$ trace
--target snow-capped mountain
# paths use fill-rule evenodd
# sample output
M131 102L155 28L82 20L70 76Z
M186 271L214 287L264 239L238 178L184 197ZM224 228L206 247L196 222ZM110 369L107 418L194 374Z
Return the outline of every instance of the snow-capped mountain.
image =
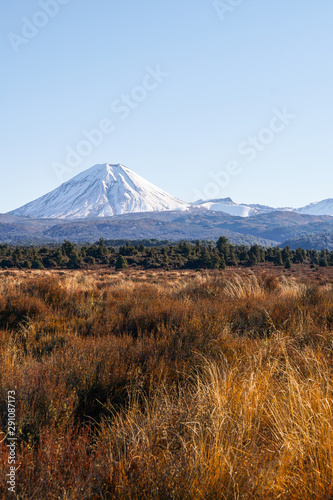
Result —
M257 204L238 204L234 202L231 198L223 198L221 199L215 199L206 201L202 200L197 201L193 205L202 207L212 211L223 212L233 216L246 217L272 212L277 209L274 208Z
M123 165L114 165L106 163L96 165L74 177L49 193L9 213L16 216L27 216L37 219L76 219L99 218L138 212L158 212L193 209L191 210L222 212L229 215L244 218L276 212L295 212L301 214L318 216L325 215L333 216L333 199L328 199L299 208L275 208L268 206L256 204L237 204L230 198L226 198L207 200L200 200L191 204L177 199L146 180Z
M269 206L256 204L237 204L230 198L221 198L223 199L200 200L192 204L195 206L199 206L214 211L218 212L220 211L233 216L248 217L264 214L277 211L282 212L295 212L300 214L317 216L326 215L333 216L333 199L327 199L320 202L312 203L304 207L299 208L285 207L274 208Z
M56 189L45 195L9 213L18 216L29 216L35 218L50 218L79 219L111 216L134 212L143 212L177 210L186 210L190 205L176 198L157 187L123 165L114 165L108 164L98 164L79 174Z
M328 215L333 216L333 199L325 199L324 201L312 203L302 208L296 210L297 212L301 214L314 215Z

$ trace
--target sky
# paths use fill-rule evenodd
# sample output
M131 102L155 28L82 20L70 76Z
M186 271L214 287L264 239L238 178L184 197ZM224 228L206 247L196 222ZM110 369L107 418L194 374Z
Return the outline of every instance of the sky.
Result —
M2 128L0 203L0 214L14 209L56 188L63 182L97 163L121 163L164 190L186 201L228 197L239 203L259 203L277 207L300 207L332 196L332 157L333 76L332 63L333 33L331 28L333 4L330 0L269 0L170 0L163 2L124 0L16 0L3 3L0 24L0 52L2 67L0 81Z

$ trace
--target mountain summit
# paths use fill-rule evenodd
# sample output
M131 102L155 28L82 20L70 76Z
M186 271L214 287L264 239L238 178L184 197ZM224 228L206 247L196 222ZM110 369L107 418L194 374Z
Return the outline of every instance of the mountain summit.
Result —
M29 216L35 218L50 218L79 219L114 216L127 213L174 210L185 210L190 205L167 193L141 177L123 165L114 165L108 164L98 164L79 174L56 189L45 195L9 213L18 216Z

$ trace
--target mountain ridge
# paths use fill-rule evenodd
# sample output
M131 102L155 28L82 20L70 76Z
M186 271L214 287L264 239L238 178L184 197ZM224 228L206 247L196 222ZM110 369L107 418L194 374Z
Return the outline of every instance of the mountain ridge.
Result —
M269 214L278 214L279 223L290 223L290 214L308 215L314 218L320 216L333 217L333 199L329 198L300 208L275 208L267 205L253 204L240 204L233 201L230 197L207 200L199 200L193 203L188 203L177 198L159 188L123 165L119 164L104 163L95 165L77 175L49 193L8 213L7 217L14 216L25 217L32 220L43 219L84 221L85 220L104 219L121 215L133 215L137 213L152 213L156 214L173 211L187 212L192 216L194 212L202 213L209 212L223 215L231 218L229 222L241 227L241 234L243 230L241 220L249 219L245 227L255 228L257 217L267 215L273 232L268 229L266 222L264 225L269 234L263 237L276 241L274 222L275 217ZM313 231L318 231L314 226Z
M225 198L206 200L199 200L191 204L194 206L200 206L208 209L208 210L225 212L231 215L243 217L251 217L267 213L276 212L292 212L301 214L318 216L323 215L333 216L333 199L330 198L319 202L315 202L300 208L284 207L279 207L277 208L259 204L245 204L241 203L239 204L235 202L230 197Z
M194 207L185 211L174 211L135 213L131 213L102 218L73 220L67 219L33 219L29 217L0 215L0 243L24 245L60 243L67 239L75 243L93 243L101 238L108 239L154 239L175 241L203 239L208 240L216 240L221 236L226 236L234 244L238 244L272 246L280 245L287 240L313 234L322 234L333 231L333 218L328 216L315 216L298 214L293 212L275 212L247 218L231 216L222 212L215 212Z
M102 218L130 213L159 212L178 210L182 211L195 208L220 213L224 213L234 217L249 218L275 212L289 212L315 216L324 215L333 217L333 199L328 199L313 203L300 208L293 208L289 207L279 208L258 204L238 204L229 197L207 200L199 200L190 204L181 200L164 191L121 164L104 163L95 165L82 172L52 191L8 213L10 215L45 219L49 218L58 219L82 220L96 218Z

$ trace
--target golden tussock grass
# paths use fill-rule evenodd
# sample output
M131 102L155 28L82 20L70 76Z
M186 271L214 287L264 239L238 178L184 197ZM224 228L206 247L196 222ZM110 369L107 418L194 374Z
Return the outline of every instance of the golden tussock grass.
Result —
M237 499L333 499L333 287L330 283L314 284L301 277L280 276L264 271L235 272L130 272L112 273L96 271L40 272L12 272L0 274L0 379L1 429L5 437L7 423L6 402L8 390L16 390L16 413L18 444L17 498L24 499ZM7 499L5 476L8 471L6 441L0 443L1 495Z

